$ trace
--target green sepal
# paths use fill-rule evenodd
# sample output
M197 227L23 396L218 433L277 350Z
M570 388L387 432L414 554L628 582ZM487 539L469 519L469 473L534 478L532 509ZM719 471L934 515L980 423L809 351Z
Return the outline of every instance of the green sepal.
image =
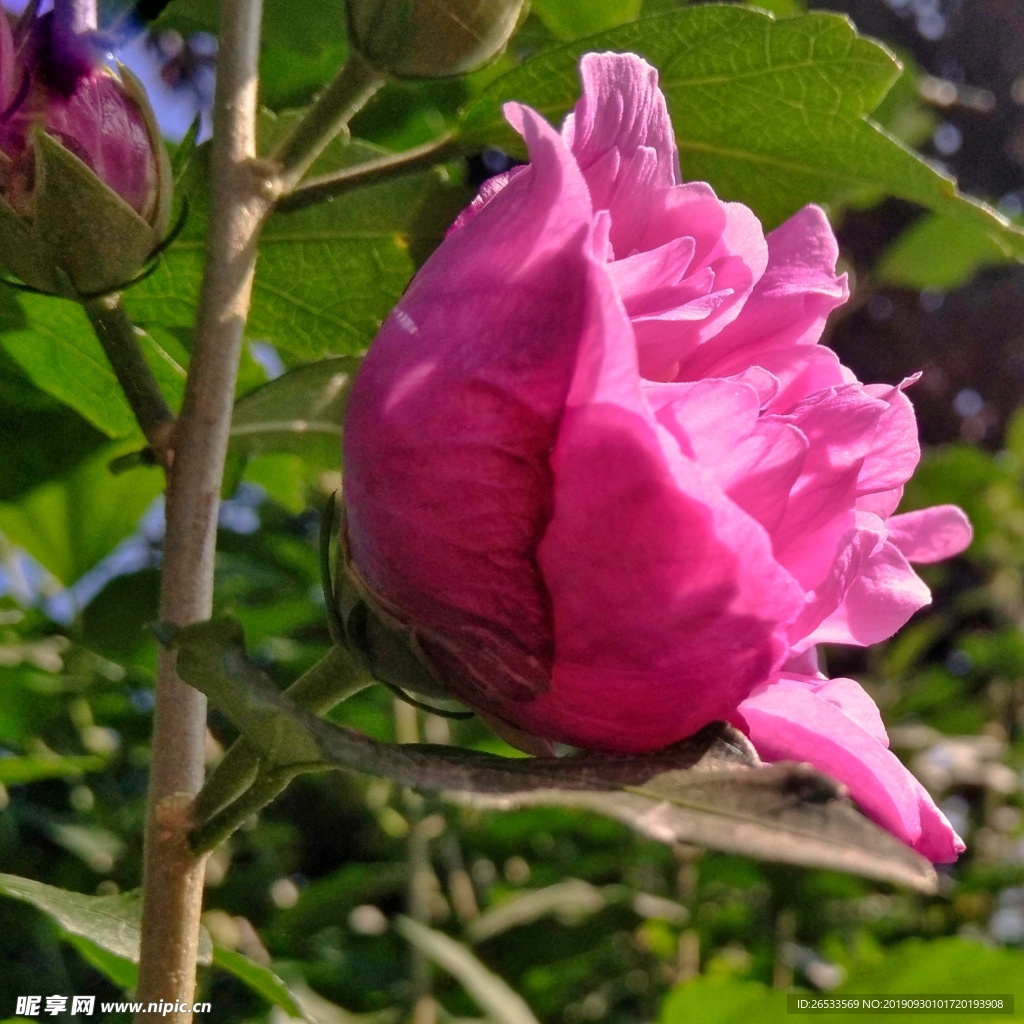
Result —
M33 198L34 212L32 236L54 265L61 267L78 294L96 294L115 288L134 277L160 242L160 234L111 189L82 161L53 138L38 129L35 133L36 186Z

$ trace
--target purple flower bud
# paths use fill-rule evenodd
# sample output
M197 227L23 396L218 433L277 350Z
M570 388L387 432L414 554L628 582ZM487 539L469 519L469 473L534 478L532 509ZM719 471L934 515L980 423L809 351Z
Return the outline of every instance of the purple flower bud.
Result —
M134 279L157 251L167 229L172 187L170 164L151 109L141 86L125 68L117 73L104 65L94 34L76 32L54 16L22 18L15 28L0 12L0 264L27 285L41 291L77 298L118 290Z
M116 74L100 63L90 37L74 34L51 15L45 15L13 32L6 17L0 15L0 193L17 213L31 219L35 172L32 137L35 130L44 131L87 165L94 174L153 226L160 210L159 143L138 98Z

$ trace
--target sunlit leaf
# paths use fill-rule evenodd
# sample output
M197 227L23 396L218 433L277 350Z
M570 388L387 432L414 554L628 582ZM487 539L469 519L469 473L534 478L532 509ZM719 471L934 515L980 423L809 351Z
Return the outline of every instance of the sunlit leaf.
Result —
M930 288L948 290L962 286L983 267L1004 262L1006 255L990 234L977 225L945 216L927 215L922 217L896 239L880 258L874 269L873 275L878 284L917 289Z
M0 344L38 388L69 406L100 431L112 438L140 434L119 384L82 309L75 303L35 294L15 294L10 288L0 288ZM166 398L176 409L183 391L184 375L182 367L151 335L143 333L139 338L142 349Z
M571 40L594 34L634 20L640 12L641 0L532 0L531 9L551 32L560 39Z
M127 991L136 988L138 980L138 969L136 964L126 957L113 953L83 935L65 931L60 937L74 948L83 959L121 989Z
M137 528L138 520L164 485L160 470L140 468L118 475L111 474L108 467L109 460L124 449L104 449L83 462L64 479L46 482L13 502L0 503L0 530L14 543L22 547L61 582L69 585L93 567Z
M992 209L957 192L954 182L868 120L900 72L898 62L885 47L858 35L847 18L819 12L778 21L753 9L710 4L650 18L539 55L494 82L464 111L463 136L467 149L491 142L523 155L523 144L501 117L501 104L510 99L527 103L555 123L571 108L579 94L577 63L582 52L593 50L633 51L656 65L675 127L684 178L709 181L723 198L748 203L768 226L773 226L807 203L840 201L867 191L899 196L975 226L1008 256L1024 257L1024 235Z
M0 458L4 467L0 477L0 501L15 498L47 480L64 475L85 457L106 441L107 437L67 406L34 385L9 357L0 342Z
M291 1017L307 1021L313 1021L302 1009L284 981L269 968L235 951L216 944L213 949L213 965L234 976L251 990L259 995L272 1005L279 1007Z
M268 340L282 353L307 361L328 354L357 353L365 349L422 260L429 254L473 193L436 172L424 172L347 194L327 203L273 215L263 230L247 332L251 338ZM200 180L193 193L189 227L167 252L157 273L131 290L126 302L139 323L188 328L194 319L205 249L202 227L209 199ZM313 168L318 174L379 156L381 151L364 143L336 141ZM295 122L294 116L265 116L261 125L265 149ZM203 160L196 160L197 174L201 176Z
M230 438L231 454L239 456L266 454L293 453L302 456L303 460L319 469L336 469L339 464L340 431L348 392L359 361L349 357L335 357L298 367L248 393L236 402L233 410Z

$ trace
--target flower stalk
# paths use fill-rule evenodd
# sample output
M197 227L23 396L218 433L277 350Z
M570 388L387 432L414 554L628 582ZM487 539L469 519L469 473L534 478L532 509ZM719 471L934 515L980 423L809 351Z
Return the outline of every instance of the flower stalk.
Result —
M384 84L385 78L356 54L352 54L339 72L308 110L291 135L284 140L271 155L270 159L280 166L279 181L282 192L286 193L295 187L330 142L346 129L350 120Z
M83 306L136 419L157 461L166 468L170 463L175 420L174 414L166 402L139 345L138 334L124 307L120 293L86 301Z

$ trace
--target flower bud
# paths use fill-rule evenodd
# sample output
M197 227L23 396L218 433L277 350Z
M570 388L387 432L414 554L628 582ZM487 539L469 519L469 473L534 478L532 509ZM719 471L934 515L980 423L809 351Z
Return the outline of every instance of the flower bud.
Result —
M399 78L430 78L457 75L474 70L501 52L516 28L526 0L347 0L350 44L372 66L383 73Z
M97 62L87 37L70 35L48 15L31 22L26 31L12 31L6 17L0 16L0 261L30 287L71 297L94 294L117 288L135 276L159 244L167 228L171 194L171 171L154 117L139 83L123 67L118 74Z

